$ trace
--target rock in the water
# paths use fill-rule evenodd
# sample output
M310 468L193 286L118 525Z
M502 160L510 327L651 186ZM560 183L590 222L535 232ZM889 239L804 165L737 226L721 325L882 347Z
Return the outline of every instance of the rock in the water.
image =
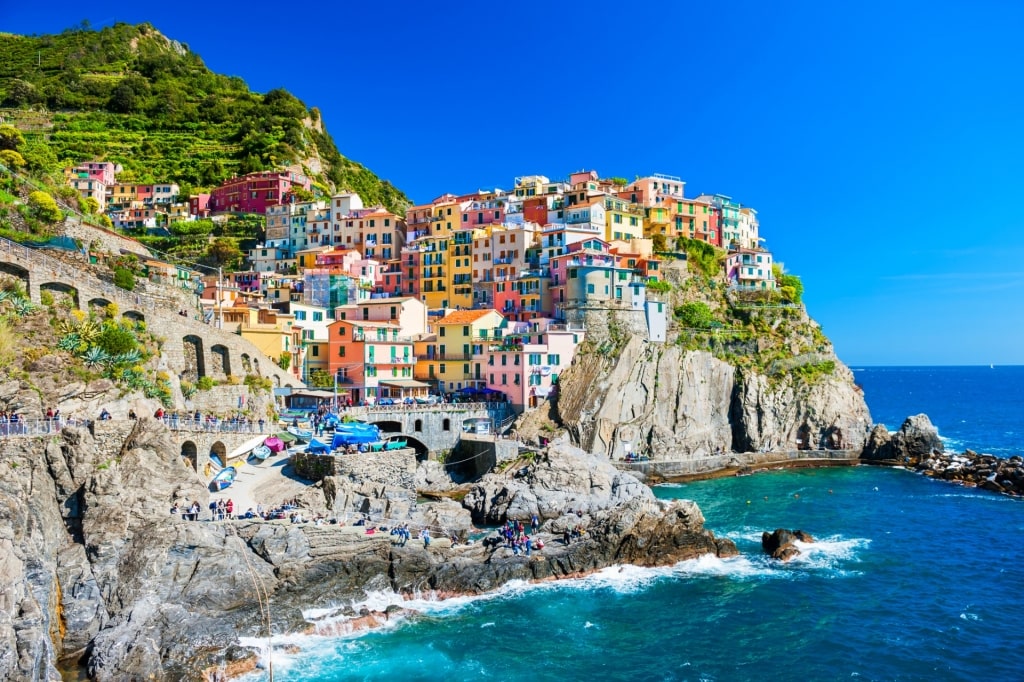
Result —
M777 560L786 561L800 555L800 551L795 542L813 543L815 538L801 530L789 530L780 528L770 533L766 531L762 534L762 548L768 555Z
M893 456L904 461L915 461L926 459L934 453L941 453L945 450L937 430L924 413L907 418L899 430L892 437Z
M893 450L892 437L887 428L882 423L874 426L865 445L861 455L862 459L872 461L886 461L894 459Z

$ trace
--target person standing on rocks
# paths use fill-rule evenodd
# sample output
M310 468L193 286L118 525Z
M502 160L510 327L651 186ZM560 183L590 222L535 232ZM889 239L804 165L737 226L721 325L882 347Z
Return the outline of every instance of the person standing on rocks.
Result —
M539 526L539 522L537 514L533 514L531 520L531 533L536 534Z
M424 528L421 533L421 537L423 540L425 549L429 549L430 542L430 538L429 529Z

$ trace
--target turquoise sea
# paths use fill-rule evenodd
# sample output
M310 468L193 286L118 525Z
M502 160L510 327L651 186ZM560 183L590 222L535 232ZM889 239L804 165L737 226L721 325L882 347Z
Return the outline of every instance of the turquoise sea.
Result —
M614 568L583 580L540 585L514 584L489 597L436 602L424 599L407 605L423 609L423 615L376 632L350 637L291 637L299 652L274 657L275 680L823 680L1024 680L1024 596L1024 501L936 482L904 470L858 467L769 473L656 488L658 496L692 498L699 503L712 531L735 539L743 556L725 561L707 557L664 569ZM949 444L1002 454L1022 453L1024 368L865 368L856 372L876 420L895 429L909 413L928 412ZM819 538L797 559L783 566L768 561L759 552L760 532L778 527L800 528ZM367 604L378 607L395 599L392 595L368 595Z

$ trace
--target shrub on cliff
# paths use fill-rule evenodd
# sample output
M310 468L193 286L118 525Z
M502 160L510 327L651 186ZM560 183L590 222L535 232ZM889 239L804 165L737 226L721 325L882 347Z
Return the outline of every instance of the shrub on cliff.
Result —
M133 291L135 287L135 278L133 273L125 267L117 267L114 272L114 284L123 289L129 291Z
M27 209L30 216L46 224L53 224L63 218L63 214L52 196L46 192L38 190L29 194L27 202Z

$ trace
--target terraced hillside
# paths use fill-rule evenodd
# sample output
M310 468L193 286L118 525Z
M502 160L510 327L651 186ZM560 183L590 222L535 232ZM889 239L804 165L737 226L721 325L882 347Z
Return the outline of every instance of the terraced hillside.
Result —
M251 92L243 79L213 73L185 44L166 38L149 24L119 24L99 30L75 29L56 35L30 36L0 35L0 117L22 129L30 146L25 158L34 173L55 173L68 163L101 158L123 164L126 180L146 181L169 180L178 182L185 191L214 185L233 174L287 167L309 174L326 190L343 189L358 191L367 203L379 203L400 212L408 202L404 194L363 166L341 155L315 108L310 108L285 90L278 89L262 94Z

